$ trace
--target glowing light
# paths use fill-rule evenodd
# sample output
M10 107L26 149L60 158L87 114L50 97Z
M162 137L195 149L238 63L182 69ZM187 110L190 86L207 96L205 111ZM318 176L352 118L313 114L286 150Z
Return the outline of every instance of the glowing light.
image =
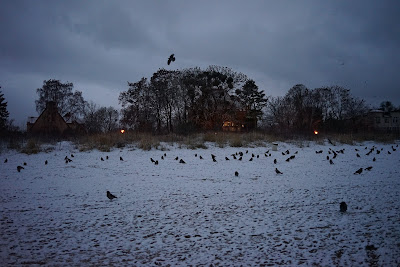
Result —
M119 131L123 134L125 131L126 130L122 129Z
M314 133L316 135L318 135L318 131L315 130Z

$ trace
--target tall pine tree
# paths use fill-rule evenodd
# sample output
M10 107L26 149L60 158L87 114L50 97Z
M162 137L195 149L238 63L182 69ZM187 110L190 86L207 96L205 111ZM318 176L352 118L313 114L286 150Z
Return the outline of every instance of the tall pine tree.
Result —
M9 112L7 110L7 102L5 102L4 93L3 95L1 90L0 91L0 130L4 130L6 127L7 120L9 116ZM0 88L1 89L1 85Z

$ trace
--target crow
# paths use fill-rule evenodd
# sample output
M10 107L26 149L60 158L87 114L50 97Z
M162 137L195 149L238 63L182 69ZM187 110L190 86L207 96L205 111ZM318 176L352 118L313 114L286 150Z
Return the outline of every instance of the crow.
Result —
M283 153L282 151L282 155L285 155L284 151Z
M341 202L340 205L340 212L346 212L347 210L347 204L345 202Z
M47 159L45 162L45 165L49 164L48 163Z
M249 161L253 161L253 158L250 158Z
M17 171L20 172L22 170L20 169L24 169L25 168L21 166L17 166Z
M363 168L361 168L357 170L354 174L361 174L363 170Z
M366 169L367 170L369 171L374 167L370 166L364 169Z
M218 161L214 158L213 157L213 162L217 162Z
M375 156L373 159L374 163L376 160Z
M329 161L332 166L334 163L331 158Z
M286 162L289 162L290 161L290 157L286 159Z
M174 54L171 54L169 58L168 59L167 64L170 65L170 63L175 61L175 57Z
M72 155L71 153L71 157L74 157L73 153Z
M164 153L164 157L166 157L166 153Z
M284 174L276 168L275 169L276 174Z
M164 160L164 156L161 156L161 159Z
M197 154L195 154L195 157L197 157Z
M7 163L8 161L7 157L4 161L4 163Z
M241 161L242 160L242 156L237 160Z
M182 159L180 159L179 163L185 164L186 162Z
M361 156L357 153L356 156L359 157Z
M355 148L355 151L359 151L359 149Z
M269 150L268 150L264 153L267 154L269 153Z
M252 157L255 157L254 153L252 153Z
M246 150L246 155L248 152L248 150Z
M109 158L109 156L106 156L107 161Z
M23 165L26 166L27 164L28 163L24 162Z
M285 150L287 151L284 153L289 154L290 153L289 150Z
M239 176L239 175L238 171L235 171L235 176Z
M150 159L152 163L155 163L155 160L151 158Z
M227 157L224 158L227 160L229 160L229 158Z
M390 150L389 152L388 150L388 154L391 154Z
M156 166L157 164L158 166L158 160L157 160L154 162Z
M233 159L237 159L235 155L233 155Z
M120 161L123 161L123 159L120 155Z
M101 161L104 161L103 157L101 157Z
M177 160L179 159L178 156L174 159Z
M216 156L212 154L211 155L211 156L213 159L217 157Z
M199 158L202 159L204 158L200 155Z
M118 197L116 197L116 196L112 194L108 191L107 192L107 197L111 200Z
M290 157L291 160L295 158L295 155L293 155L291 156Z
M274 160L274 164L277 164L277 160L275 158Z

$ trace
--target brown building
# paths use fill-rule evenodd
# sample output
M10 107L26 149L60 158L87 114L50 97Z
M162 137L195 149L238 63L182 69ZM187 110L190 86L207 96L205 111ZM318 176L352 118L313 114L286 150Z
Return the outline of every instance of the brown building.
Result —
M224 120L222 128L223 131L236 132L240 132L250 130L256 128L256 121L253 120L255 119L248 118L247 113L247 111L236 111L235 116Z
M51 102L53 101L47 103L45 110L41 113L39 117L29 117L27 124L27 132L31 134L40 135L64 135L80 133L84 132L85 130L83 126L75 120L73 120L71 116L68 112L65 117L61 116L58 111L55 102Z

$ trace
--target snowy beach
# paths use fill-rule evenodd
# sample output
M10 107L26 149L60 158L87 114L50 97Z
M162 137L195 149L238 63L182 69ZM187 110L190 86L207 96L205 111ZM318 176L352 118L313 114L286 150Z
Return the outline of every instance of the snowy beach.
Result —
M81 152L71 143L64 142L55 145L53 150L31 155L22 154L12 150L4 150L0 156L0 201L1 205L0 226L0 260L3 266L39 265L88 266L191 266L300 266L400 266L400 150L397 145L368 142L356 145L304 143L300 146L290 143L279 143L278 151L273 151L270 143L262 147L219 148L207 143L208 149L193 150L165 144L163 150L144 151L133 147L115 149L108 153L95 150ZM348 206L347 212L339 212L339 204L344 200ZM117 199L109 200L106 195L108 189ZM158 161L158 166L151 162L150 158ZM362 167L362 174L353 174ZM73 160L66 164L65 156ZM239 162L239 151L244 154ZM18 164L24 168L18 173ZM216 163L212 159L211 154L215 155ZM275 173L276 168L284 174ZM178 163L181 158L187 163Z

